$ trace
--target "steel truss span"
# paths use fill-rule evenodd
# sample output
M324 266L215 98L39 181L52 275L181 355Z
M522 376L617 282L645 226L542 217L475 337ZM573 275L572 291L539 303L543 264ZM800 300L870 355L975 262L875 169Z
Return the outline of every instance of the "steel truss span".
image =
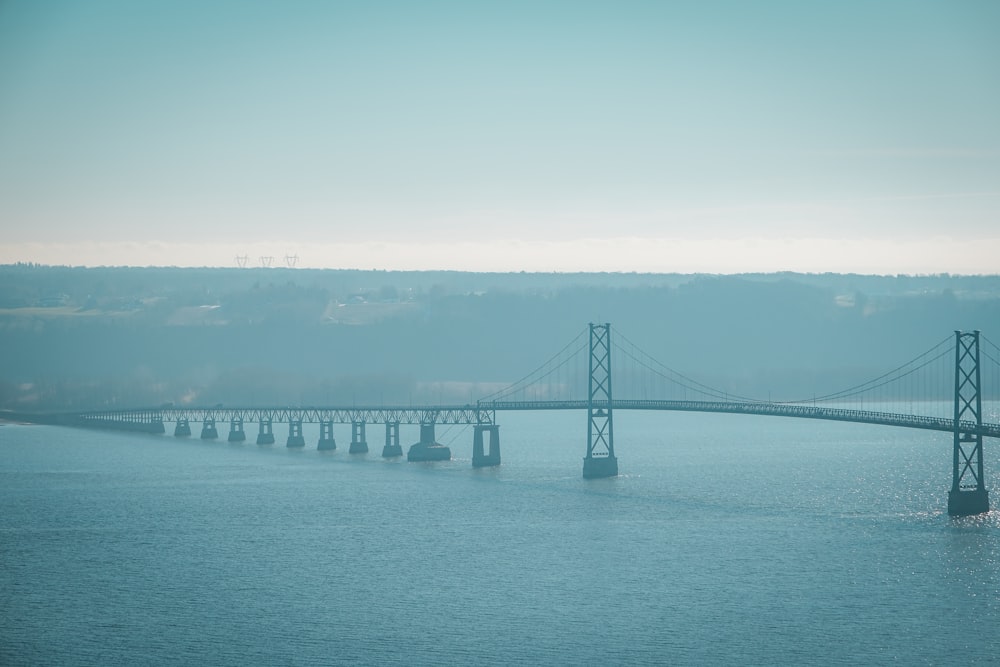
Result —
M127 422L160 421L175 422L181 419L203 422L207 419L219 422L254 422L289 423L293 421L312 424L330 422L339 424L374 423L427 424L495 424L494 411L486 406L447 406L440 406L314 407L217 407L153 408L130 410L102 411L82 413L75 416L82 422L122 421Z

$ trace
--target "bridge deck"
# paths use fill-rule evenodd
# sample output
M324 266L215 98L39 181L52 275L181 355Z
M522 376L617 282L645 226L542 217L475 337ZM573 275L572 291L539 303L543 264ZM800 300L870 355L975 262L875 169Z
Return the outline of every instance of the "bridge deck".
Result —
M954 419L885 412L846 409L790 404L754 402L665 401L661 400L612 400L613 410L651 410L743 414L827 420L952 432L954 428ZM587 401L563 402L532 401L528 402L499 402L489 404L491 408L500 411L580 409L587 409ZM1000 437L1000 424L984 423L980 428L974 421L961 421L961 431L991 437Z
M76 420L94 423L113 421L142 421L151 420L174 421L178 419L257 422L266 421L286 423L291 421L349 423L356 422L417 424L421 423L460 424L495 423L495 413L501 411L587 410L587 400L572 401L508 401L486 402L474 405L283 407L172 407L89 412L72 415ZM954 430L954 419L877 411L834 408L807 405L758 402L726 402L647 400L612 400L611 405L614 410L680 411L769 416L828 420L949 432ZM981 427L972 421L961 421L960 431L968 433L1000 438L1000 424L984 423Z

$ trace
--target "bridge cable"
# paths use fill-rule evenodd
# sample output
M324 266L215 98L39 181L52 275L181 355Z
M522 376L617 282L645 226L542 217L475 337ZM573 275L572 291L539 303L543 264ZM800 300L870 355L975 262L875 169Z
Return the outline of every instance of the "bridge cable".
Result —
M644 351L626 336L619 332L618 336L669 373L681 378L686 382L664 375L633 355L619 344L615 346L624 354L631 357L638 363L647 369L682 387L713 398L727 400L734 398L753 403L766 403L797 404L846 398L882 388L922 369L953 351L953 345L932 358L904 373L899 372L937 351L941 346L951 343L954 339L950 335L926 351L907 362L875 378L842 390L821 396L815 396L810 399L774 402L724 392L694 380L660 362Z
M622 339L647 358L670 374L685 380L688 384L679 381L650 366L643 361L633 356L624 348L616 342L615 347L624 354L631 357L634 361L655 374L686 389L690 389L696 393L726 400L731 397L750 402L766 402L760 400L726 392L701 383L681 373L661 362L643 350L626 336L618 331L615 335Z
M953 349L946 349L924 363L894 377L889 377L882 382L874 383L900 370L900 367L879 377L851 388L823 396L815 397L813 401L823 401L847 398L860 395L868 392L877 390L902 379L928 366L938 360L952 354ZM797 401L786 401L782 403L804 403L808 400L799 400Z
M984 335L980 334L981 340L987 343L986 349L981 351L992 363L992 372L990 376L992 383L990 391L983 391L984 398L989 395L989 400L995 401L1000 400L1000 359L1000 347ZM997 356L995 357L989 352L992 347Z
M664 365L659 364L669 372L692 383L686 384L651 366L643 360L638 358L627 350L617 345L616 349L642 367L654 374L687 390L712 398L725 400L730 397L745 398L703 385ZM754 399L743 399L752 402L759 402ZM649 358L653 361L657 360Z
M867 381L839 391L809 399L781 402L786 404L791 403L806 403L812 401L831 400L853 396L882 387L905 377L927 366L948 354L955 349L951 346L920 365L904 373L891 377L927 356L937 351L942 345L949 344L954 340L954 336L949 336L926 351L907 362L877 377Z
M509 395L517 391L522 391L532 384L552 374L573 359L583 349L581 347L555 367L544 374L533 377L562 355L582 338L585 334L589 333L589 328L585 328L558 352L531 372L515 382L503 388L481 398L479 402L497 401L499 397Z

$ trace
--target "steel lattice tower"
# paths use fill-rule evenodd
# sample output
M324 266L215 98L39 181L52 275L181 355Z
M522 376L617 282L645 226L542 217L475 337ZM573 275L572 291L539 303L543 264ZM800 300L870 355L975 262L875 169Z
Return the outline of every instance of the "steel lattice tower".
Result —
M588 439L587 454L584 460L583 473L584 478L612 477L618 475L618 464L614 454L613 433L610 324L596 324L590 323L589 358L588 425Z
M954 415L953 483L949 494L948 511L951 516L964 516L989 512L988 492L984 484L980 362L980 331L970 333L956 332Z

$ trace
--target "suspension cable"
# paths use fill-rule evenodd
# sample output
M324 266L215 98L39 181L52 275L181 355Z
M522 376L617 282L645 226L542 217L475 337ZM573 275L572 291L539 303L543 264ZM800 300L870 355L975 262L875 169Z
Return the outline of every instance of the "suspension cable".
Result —
M546 373L534 377L538 374L580 340L590 329L585 327L576 337L567 344L558 352L542 364L525 376L513 383L480 399L481 402L486 402L494 400L501 396L508 395L517 391L522 390L541 379L547 377L574 358L582 349L574 351L574 353Z
M664 364L644 351L626 336L618 331L617 336L624 340L643 355L670 374L685 380L688 384L679 381L649 366L639 359L634 357L633 359L648 370L678 385L704 395L726 399L730 397L749 402L765 402L757 399L719 390L699 382L687 376ZM631 356L624 348L615 343L615 347L627 355Z
M980 334L980 339L996 350L998 357L1000 357L1000 346L994 343L988 338L984 334ZM985 351L981 349L981 353L983 354L995 364L1000 365L1000 361L989 353L989 347Z
M932 363L950 354L952 350L946 349L934 357L926 361L921 365L913 367L905 372L886 379L882 382L874 384L877 380L887 377L890 373L884 375L857 386L835 393L810 399L815 401L826 400L833 400L846 398L884 387L892 383L902 379L926 367ZM805 402L807 401L789 401L785 403L792 403ZM895 369L893 373L901 369Z
M877 377L860 384L829 394L808 399L774 402L782 404L796 404L846 398L883 387L910 375L948 354L954 349L950 347L904 373L900 372L932 354L942 346L951 342L954 338L949 335L926 351L907 362ZM664 364L645 352L626 336L619 331L617 335L669 374L681 378L684 382L664 374L633 355L625 348L616 344L616 348L650 371L684 388L713 398L727 400L734 398L747 402L762 403L766 401L719 390L694 380Z
M884 386L923 368L951 352L953 348L946 349L931 359L912 369L895 377L890 377L925 357L933 353L939 348L953 340L953 336L949 336L921 354L907 362L877 377L849 388L825 395L801 400L787 401L783 403L802 403L811 401L832 400L854 396L869 390ZM878 381L886 379L883 383Z
M673 374L688 381L688 383L682 382L659 370L651 366L643 360L635 356L627 350L616 345L617 350L624 354L637 364L657 376L667 380L683 388L699 394L713 398L726 400L731 397L751 402L760 402L753 399L751 399L725 392L701 384L661 364L657 363L665 368L668 372ZM656 360L650 357L652 361L656 362Z

